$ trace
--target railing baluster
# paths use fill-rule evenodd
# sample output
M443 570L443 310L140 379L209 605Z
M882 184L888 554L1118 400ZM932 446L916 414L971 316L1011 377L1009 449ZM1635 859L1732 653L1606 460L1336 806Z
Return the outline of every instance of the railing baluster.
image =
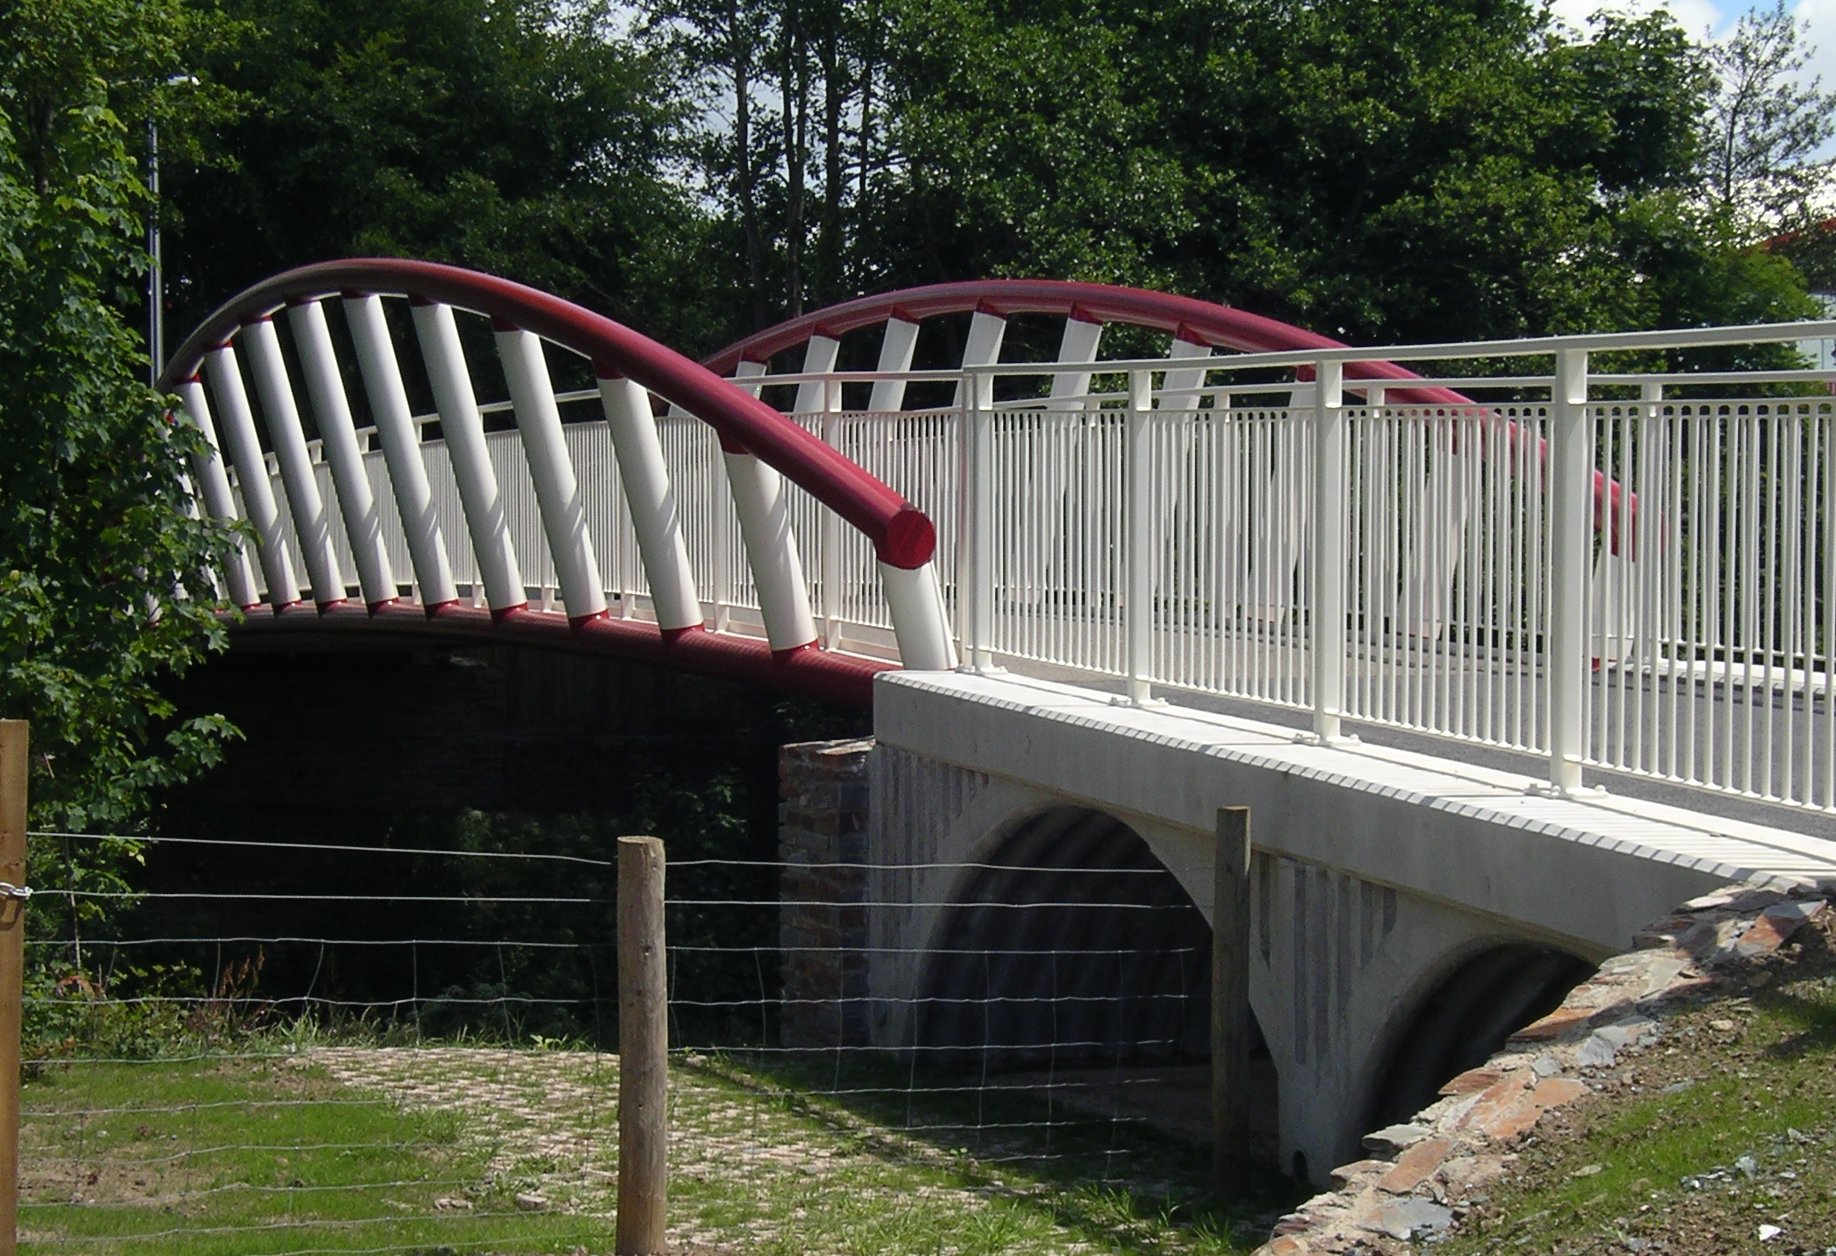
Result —
M1345 489L1345 418L1343 406L1343 362L1323 360L1315 365L1317 394L1314 444L1312 605L1309 614L1313 731L1322 739L1339 737L1345 701L1344 668L1346 647L1345 572L1345 543L1348 518Z
M1558 791L1571 792L1582 786L1582 764L1586 756L1586 690L1589 672L1586 629L1593 477L1592 427L1587 405L1588 363L1585 350L1559 351L1551 409L1549 568L1551 596L1551 619L1545 669L1549 680L1551 782Z
M1138 706L1151 700L1151 651L1153 631L1154 521L1150 422L1152 403L1152 374L1146 370L1130 371L1125 456L1126 489L1124 547L1127 580L1124 609L1127 697Z
M963 551L958 567L969 594L965 650L969 666L979 672L991 669L990 651L993 641L994 538L993 533L994 494L993 475L993 377L985 372L966 372L957 392L968 402L963 416L965 461L963 525L961 531Z

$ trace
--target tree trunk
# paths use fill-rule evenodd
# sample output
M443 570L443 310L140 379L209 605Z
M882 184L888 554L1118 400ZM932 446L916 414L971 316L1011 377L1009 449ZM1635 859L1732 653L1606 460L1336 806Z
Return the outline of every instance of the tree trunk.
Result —
M738 0L728 0L729 61L734 87L734 193L740 214L747 266L753 330L767 326L768 314L764 291L764 261L757 203L756 177L751 146L750 121L751 53L748 33L742 26L742 17Z
M813 293L819 305L833 302L840 296L842 251L842 202L845 182L842 118L849 87L840 47L841 14L837 6L828 7L819 52L824 92L823 111L824 179L817 240L817 271Z
M786 263L785 295L787 316L794 318L803 312L802 248L805 218L805 176L808 130L807 72L804 63L806 45L797 0L787 0L782 17L780 82L784 114L786 189L785 259Z

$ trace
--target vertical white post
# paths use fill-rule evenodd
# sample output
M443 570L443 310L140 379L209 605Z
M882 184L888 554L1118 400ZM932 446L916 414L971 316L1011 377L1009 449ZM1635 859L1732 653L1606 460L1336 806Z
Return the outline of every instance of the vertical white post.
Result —
M527 606L527 597L509 532L509 526L486 441L483 424L451 308L441 304L416 304L412 310L442 428L490 609L499 614Z
M599 378L601 398L615 452L625 501L633 526L659 628L668 633L702 626L702 616L681 524L680 513L660 444L647 390L627 379Z
M1589 671L1586 610L1592 504L1593 436L1587 408L1588 360L1584 350L1566 350L1559 352L1552 401L1550 468L1551 483L1550 540L1551 624L1545 670L1549 682L1551 782L1556 789L1566 792L1580 788L1585 750L1585 702Z
M730 628L732 606L735 596L734 580L736 565L731 532L717 513L712 522L713 575L714 631L725 632ZM767 364L757 361L743 360L735 366L734 385L755 398L760 396L762 389L760 382L767 372ZM710 490L713 504L725 500L737 500L728 477L728 460L723 450L712 459Z
M1126 490L1124 542L1127 581L1124 607L1125 661L1128 699L1138 706L1151 699L1154 552L1156 547L1152 495L1152 442L1149 424L1152 401L1152 374L1146 370L1130 371L1125 460Z
M214 425L201 383L195 375L176 389L183 405L181 413L200 430L208 447L207 453L193 460L194 472L205 506L213 520L234 521L237 516ZM238 607L247 610L259 603L254 578L245 547L240 537L235 537L226 558L225 581L231 598Z
M958 566L968 592L967 640L965 644L970 668L978 672L990 670L994 615L993 457L993 377L985 372L967 373L957 392L968 400L964 418L965 485L963 526L961 532L963 549Z
M1078 364L1095 362L1103 329L1102 323L1072 317L1067 319L1062 332L1060 347L1056 361L1061 364ZM1086 400L1090 391L1091 371L1061 371L1053 373L1046 411L1062 412L1068 409L1066 402L1078 399L1086 410L1091 404Z
M809 604L808 588L790 517L789 501L779 472L747 451L723 449L721 458L740 527L741 541L752 575L769 644L776 654L813 646L817 636ZM735 385L757 397L767 368L764 363L742 361L736 369ZM717 606L717 627L724 626Z
M289 307L288 315L300 356L326 460L330 465L340 507L365 603L374 608L397 599L395 581L383 539L380 515L363 466L348 401L338 367L321 301L315 300Z
M585 504L568 450L541 342L535 335L521 329L498 327L495 335L545 534L553 556L567 616L574 623L603 616L607 607L604 583L587 526Z
M825 648L833 649L839 645L841 616L843 610L841 549L844 521L832 509L821 512L820 561L821 589L821 615ZM840 429L841 381L831 378L818 383L822 385L819 397L822 412L821 437L831 448L838 448ZM827 357L832 370L834 358L832 350Z
M919 327L917 323L893 316L886 323L876 371L883 374L904 372L910 369ZM890 412L902 409L907 382L903 377L875 380L867 409L874 412Z
M1317 384L1314 452L1312 605L1309 617L1311 632L1311 680L1314 731L1322 740L1339 736L1345 700L1344 667L1346 648L1346 569L1345 546L1348 523L1346 492L1346 438L1343 404L1343 362L1322 360L1315 367Z
M390 487L397 506L423 607L430 611L457 602L457 594L435 504L392 341L383 316L380 296L346 296L343 305L388 473Z
M247 517L254 526L270 604L278 610L299 603L301 597L287 544L283 535L278 510L234 348L226 344L207 352L204 365L224 419L224 435L237 476Z
M345 602L344 582L333 548L330 523L306 445L302 424L272 321L264 317L243 328L250 355L251 371L262 400L269 435L294 521L296 539L311 582L314 601L322 608Z

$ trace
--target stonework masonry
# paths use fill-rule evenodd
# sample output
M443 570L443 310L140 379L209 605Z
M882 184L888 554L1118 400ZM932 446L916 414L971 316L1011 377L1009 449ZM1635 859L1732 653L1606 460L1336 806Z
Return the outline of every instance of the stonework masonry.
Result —
M871 739L791 744L780 752L779 856L782 863L779 930L782 988L781 1045L812 1048L868 1043L867 857Z
M1786 890L1738 885L1696 898L1638 935L1634 951L1610 958L1556 1010L1521 1030L1489 1061L1446 1082L1439 1100L1406 1122L1365 1135L1367 1157L1335 1168L1330 1175L1339 1188L1314 1197L1280 1222L1256 1256L1304 1256L1323 1253L1381 1256L1409 1252L1458 1223L1469 1200L1510 1168L1517 1147L1545 1113L1589 1093L1597 1074L1662 1039L1668 1015L1713 990L1716 970L1733 961L1772 953L1807 921L1826 911L1836 880Z

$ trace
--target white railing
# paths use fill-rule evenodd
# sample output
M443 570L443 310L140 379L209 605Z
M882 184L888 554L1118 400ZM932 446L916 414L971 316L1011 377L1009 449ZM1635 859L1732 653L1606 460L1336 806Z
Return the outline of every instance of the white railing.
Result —
M1822 810L1836 809L1836 706L1830 689L1836 626L1836 407L1832 371L1589 374L1593 355L1800 340L1836 324L1789 325L1507 342L1307 351L1200 358L1206 378L1192 390L1193 358L974 367L961 372L960 411L807 416L845 451L939 521L941 579L967 663L1119 679L1137 703L1159 690L1214 693L1311 712L1314 733L1330 739L1350 720L1548 756L1551 788L1575 790L1590 766ZM1348 365L1380 361L1452 363L1451 375L1421 380L1347 379ZM772 375L774 385L823 382L831 399L877 374ZM1541 357L1512 377L1478 373L1480 360ZM1067 398L1053 380L1094 373L1107 387ZM1428 386L1459 389L1470 401L1422 403Z
M1575 790L1590 767L1836 811L1836 704L1830 691L1836 617L1836 406L1833 371L1588 374L1594 354L1797 340L1836 332L1836 323L1617 336L1086 363L1005 364L956 370L769 375L765 392L812 407L795 419L927 513L940 529L936 571L966 665L1115 679L1137 703L1159 691L1215 694L1309 713L1314 734L1332 738L1350 721L1547 756L1552 789ZM763 631L717 446L705 425L667 416L657 423L709 622L725 630ZM888 657L892 627L869 544L793 487L789 515L820 636L829 647ZM643 571L626 511L595 504L588 523L616 604L643 614ZM951 385L956 406L882 413L844 406L888 379ZM499 474L518 551L540 554L540 520L506 434ZM565 426L582 481L609 483L610 449L602 423ZM1429 361L1453 370L1432 380L1353 379L1358 362ZM459 500L431 442L426 447L444 528L462 528ZM1541 357L1512 376L1478 374L1478 362ZM1469 401L1422 401L1429 387L1459 390ZM1077 396L1053 381L1096 375ZM552 591L553 573L533 566L526 578ZM389 531L390 556L405 568L402 538Z

